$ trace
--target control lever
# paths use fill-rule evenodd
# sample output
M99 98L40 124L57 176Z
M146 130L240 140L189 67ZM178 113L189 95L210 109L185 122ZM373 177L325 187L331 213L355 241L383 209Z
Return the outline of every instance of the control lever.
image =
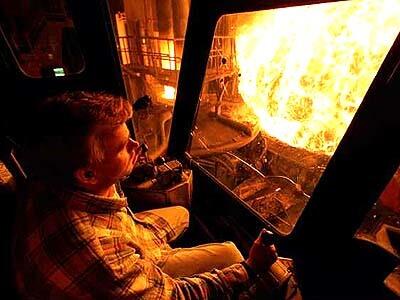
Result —
M156 165L165 165L166 161L164 157L162 156L160 156L156 158L155 161Z
M140 146L140 153L143 158L144 156L145 162L146 163L148 163L149 162L148 153L149 148L147 144L146 143L142 143Z
M182 164L177 160L173 160L166 162L165 158L161 156L154 161L157 165L157 173L156 177L157 181L160 185L164 187L169 186L174 183L180 182L182 180L183 168Z
M268 272L273 280L273 284L277 287L281 286L288 281L291 276L293 272L292 270L293 266L293 260L289 258L281 257L278 256L277 260L272 264ZM261 231L261 239L264 246L269 246L275 244L276 240L276 237L274 233L265 229Z
M261 231L261 236L262 242L264 246L269 246L275 244L276 240L274 233L268 230L265 230L265 229Z
M146 143L142 143L139 147L140 151L139 158L139 164L135 167L130 175L130 180L135 183L141 183L146 181L150 179L154 179L156 177L157 173L157 169L155 165L149 160L148 153L149 148Z

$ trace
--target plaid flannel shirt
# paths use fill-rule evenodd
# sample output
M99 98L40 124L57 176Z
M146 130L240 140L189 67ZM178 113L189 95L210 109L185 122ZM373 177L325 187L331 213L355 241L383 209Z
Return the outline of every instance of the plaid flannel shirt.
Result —
M17 284L24 298L31 299L168 299L229 299L235 291L247 286L248 276L242 264L236 264L222 270L217 270L188 277L172 278L163 272L156 264L162 262L171 247L166 243L173 234L172 229L165 220L153 214L146 212L133 215L129 214L127 200L123 195L114 197L101 197L81 192L47 191L37 192L28 199L24 216L19 228L16 252L16 262Z

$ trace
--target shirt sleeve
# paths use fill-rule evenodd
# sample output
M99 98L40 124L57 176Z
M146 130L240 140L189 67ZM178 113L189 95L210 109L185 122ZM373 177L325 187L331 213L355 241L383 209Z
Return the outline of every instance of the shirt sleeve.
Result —
M174 279L162 272L162 270L150 261L139 257L129 243L122 238L112 238L106 243L95 240L91 241L88 245L91 249L92 254L95 256L93 267L86 272L82 279L82 284L91 290L98 289L97 292L101 293L98 297L130 299L134 298L147 299L229 299L232 294L245 287L248 280L247 273L241 264L236 264L221 270L217 270L188 277L183 277L178 279Z

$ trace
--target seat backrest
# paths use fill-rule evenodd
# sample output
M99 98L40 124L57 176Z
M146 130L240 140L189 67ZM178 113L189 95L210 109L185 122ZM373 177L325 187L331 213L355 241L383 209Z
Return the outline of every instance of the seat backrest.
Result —
M11 173L17 184L21 183L23 184L26 182L27 176L23 168L17 159L15 155L15 149L17 146L15 142L9 137L5 135L0 135L0 159Z
M13 255L15 235L14 232L18 211L20 206L18 202L19 196L18 196L25 188L27 177L21 165L14 154L15 146L12 141L5 136L0 136L0 188L1 214L0 218L1 222L1 231L2 241L0 249L0 259L1 269L5 276L1 281L1 292L11 295L11 299L19 299L15 283L13 263Z

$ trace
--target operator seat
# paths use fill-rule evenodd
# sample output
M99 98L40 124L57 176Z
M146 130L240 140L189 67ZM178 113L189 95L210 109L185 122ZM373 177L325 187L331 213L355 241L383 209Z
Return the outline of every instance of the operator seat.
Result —
M0 192L1 210L2 214L1 218L1 236L2 240L1 245L0 261L1 269L5 277L3 277L1 290L3 294L12 296L8 299L19 299L19 298L15 282L12 254L13 256L14 234L14 228L19 207L18 201L25 188L27 177L22 167L16 158L15 151L16 146L10 138L4 135L0 135Z

